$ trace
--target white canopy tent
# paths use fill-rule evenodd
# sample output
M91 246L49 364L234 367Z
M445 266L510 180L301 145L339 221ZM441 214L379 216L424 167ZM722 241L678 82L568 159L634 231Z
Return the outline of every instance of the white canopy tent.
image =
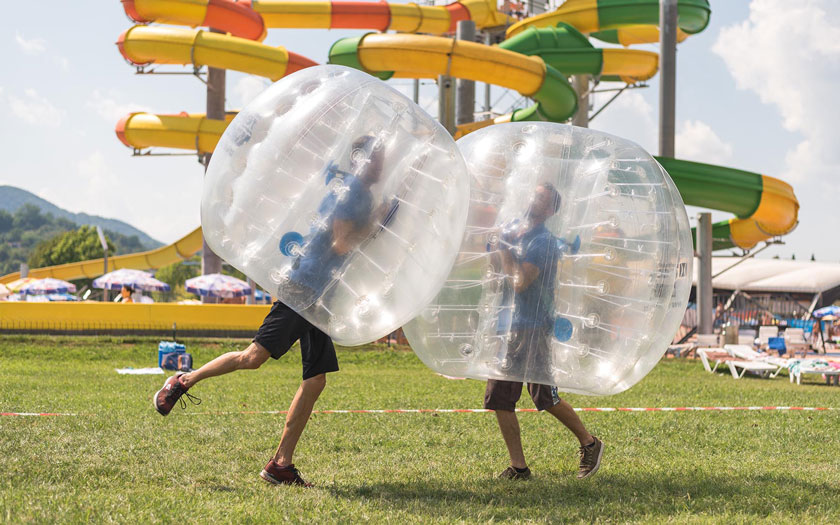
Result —
M813 294L820 293L824 294L840 287L840 264L819 262L753 258L742 261L740 257L712 257L712 276L721 274L713 279L713 288L724 290L740 290L750 292L765 292ZM695 259L693 282L697 285L698 271L698 263Z

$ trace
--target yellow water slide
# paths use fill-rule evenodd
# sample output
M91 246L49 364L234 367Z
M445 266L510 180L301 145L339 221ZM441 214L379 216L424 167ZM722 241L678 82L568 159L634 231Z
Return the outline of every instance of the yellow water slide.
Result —
M108 271L124 268L138 269L142 270L158 268L187 259L202 249L203 238L201 228L197 228L186 236L169 245L149 251L108 257ZM100 258L86 261L39 268L29 270L28 276L34 278L53 278L68 280L97 277L103 274L104 260ZM15 272L0 277L0 283L4 284L20 278L20 272Z

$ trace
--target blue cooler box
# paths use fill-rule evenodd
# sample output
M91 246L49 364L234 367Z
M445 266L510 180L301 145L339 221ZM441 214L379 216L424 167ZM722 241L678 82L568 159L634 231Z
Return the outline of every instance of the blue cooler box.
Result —
M174 353L182 354L186 353L185 345L170 341L160 341L158 349L158 366L163 367L164 356L167 354Z

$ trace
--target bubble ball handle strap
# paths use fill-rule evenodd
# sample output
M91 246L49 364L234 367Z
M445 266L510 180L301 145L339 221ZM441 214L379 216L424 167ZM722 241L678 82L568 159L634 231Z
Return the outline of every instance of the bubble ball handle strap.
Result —
M578 234L571 243L563 239L558 239L558 246L562 253L567 254L574 255L578 253L580 249L581 244L581 240Z
M325 177L325 184L329 184L336 176L342 177L341 178L352 175L351 173L338 169L338 164L334 161L330 161L330 162L325 169L326 174Z
M573 331L573 326L571 322L567 319L563 317L557 317L554 322L553 332L556 339L561 342L569 340L571 338Z
M279 249L282 254L288 257L298 256L302 254L302 248L304 236L297 232L291 231L284 234L281 238L279 245Z

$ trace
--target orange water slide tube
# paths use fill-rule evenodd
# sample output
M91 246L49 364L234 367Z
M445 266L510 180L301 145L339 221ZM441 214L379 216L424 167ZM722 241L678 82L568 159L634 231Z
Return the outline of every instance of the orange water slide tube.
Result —
M412 3L390 3L383 0L377 2L340 0L322 1L253 0L253 9L263 17L266 27L273 28L342 29L373 29L381 31L390 30L411 33L444 34L454 32L458 22L462 20L473 20L478 28L504 26L514 21L496 9L496 0L462 0L443 6L423 6Z
M251 0L122 0L124 10L131 19L139 23L155 22L174 25L183 25L191 27L208 27L226 32L238 37L261 41L266 37L265 25L261 16L252 9Z
M137 25L123 32L118 39L117 46L125 59L136 65L157 64L204 65L225 69L231 69L268 78L275 81L298 70L316 65L314 61L280 47L274 47L242 38L199 30L158 26L149 26Z

